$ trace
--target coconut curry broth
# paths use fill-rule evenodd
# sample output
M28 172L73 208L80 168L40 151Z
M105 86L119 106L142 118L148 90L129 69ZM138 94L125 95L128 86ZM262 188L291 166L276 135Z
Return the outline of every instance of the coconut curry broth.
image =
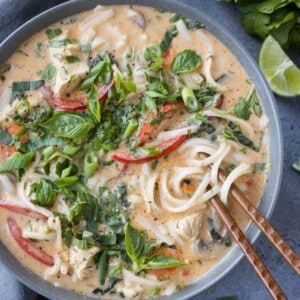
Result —
M128 45L137 52L144 53L144 48L162 40L166 31L170 26L171 13L160 13L155 9L140 7L112 6L114 15L101 25L95 27L97 37L106 40L89 54L81 53L80 59L85 60L107 50L112 54L116 62L121 65ZM203 215L204 224L201 235L205 235L209 230L206 220L211 217L210 208L204 204L185 211L181 213L175 213L162 210L148 212L144 202L138 201L128 209L130 219L134 227L145 230L145 221L148 225L147 237L158 240L157 230L173 241L173 245L178 251L180 260L184 261L188 265L179 268L168 276L175 282L175 286L183 286L195 280L214 266L228 251L231 247L223 247L222 252L216 258L200 259L194 253L192 247L183 246L175 240L170 232L164 232L163 228L171 221L188 217L196 212ZM237 103L241 97L245 97L250 90L250 86L247 75L235 57L213 36L204 29L200 29L202 35L197 35L195 31L189 31L189 39L185 38L180 34L172 40L172 48L177 54L186 49L195 50L205 61L207 53L213 48L212 78L221 78L219 82L228 89L223 92L224 98L222 109L227 110ZM1 108L6 105L10 96L12 82L34 80L40 78L42 72L51 61L48 45L48 40L44 30L26 41L6 62L11 66L11 70L2 75L6 77L1 83ZM21 250L12 238L5 224L7 217L12 216L16 219L19 226L23 229L30 219L0 208L1 225L0 230L1 240L22 263L39 275L56 285L87 294L99 286L98 271L94 268L90 277L79 281L72 278L71 268L67 275L59 274L52 276L46 273L48 268L41 264ZM131 165L123 171L123 164L114 163L109 166L103 166L89 179L88 184L91 189L96 191L99 186L105 185L112 190L120 181L127 185L128 200L143 195L141 188L140 180L145 174L143 164ZM81 40L83 33L80 28L86 26L89 19L94 17L102 9L96 9L79 14L51 26L51 28L60 28L67 39ZM240 177L237 182L254 203L258 204L261 197L266 179L266 174L259 169L254 173ZM237 151L245 152L254 165L268 160L268 147L267 128L264 133L260 152L248 151L241 145ZM159 167L153 171L158 173L158 179L164 169L171 169L174 165L185 166L184 155L177 151L158 161ZM238 208L236 203L229 198L228 207L240 226L245 229L249 221L245 214ZM260 143L261 121L252 113L249 123L253 126L255 134L254 144ZM54 256L56 252L55 244L51 242L39 242L39 246L49 254ZM142 14L145 18L143 23L128 16L130 8ZM18 192L8 194L1 191L1 199L18 201ZM37 95L37 91L30 91L25 95L34 102ZM124 292L125 283L121 281L116 285L117 291ZM136 290L137 297L145 297L149 291ZM5 128L5 117L6 107L1 114L2 128ZM133 297L135 293L125 293L125 296ZM158 199L157 182L154 194ZM199 69L200 74L205 71L201 65ZM125 42L120 44L120 33L122 38ZM183 118L180 114L177 119ZM173 122L177 123L176 117Z

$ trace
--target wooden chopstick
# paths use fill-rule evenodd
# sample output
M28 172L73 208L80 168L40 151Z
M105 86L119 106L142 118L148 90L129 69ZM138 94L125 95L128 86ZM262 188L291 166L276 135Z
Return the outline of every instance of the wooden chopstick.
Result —
M287 298L271 274L252 247L250 243L230 214L218 196L215 196L209 200L213 206L218 213L234 239L244 253L247 259L254 269L269 292L273 299L283 300Z
M297 255L287 244L283 239L257 209L242 191L238 188L236 184L233 183L231 186L230 192L233 197L251 218L259 228L266 236L269 240L295 271L300 276L300 259ZM222 183L225 181L227 176L224 170L220 168L219 170L218 177Z

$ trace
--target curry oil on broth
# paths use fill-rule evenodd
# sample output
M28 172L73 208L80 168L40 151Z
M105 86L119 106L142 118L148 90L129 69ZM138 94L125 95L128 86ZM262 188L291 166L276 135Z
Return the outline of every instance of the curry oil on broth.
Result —
M20 47L9 59L6 63L11 64L11 71L5 74L6 80L1 83L1 108L8 102L7 92L13 81L32 80L38 78L38 74L46 67L50 60L47 47L47 37L44 30L36 34ZM154 9L142 7L133 7L138 11L142 12L146 20L145 32L148 38L146 42L138 38L142 33L138 26L133 26L127 15L128 6L112 6L115 16L107 23L118 28L121 33L127 36L127 44L134 46L137 51L143 52L144 47L161 41L169 24L171 13L160 13ZM225 73L224 85L229 89L225 93L224 109L229 109L243 97L247 94L250 88L247 75L237 60L227 48L211 34L204 30L207 40L213 45L214 53L213 73L215 77L220 77ZM11 238L6 226L2 225L0 229L1 240L16 257L25 265L41 277L45 277L45 268L22 251ZM193 263L176 271L172 276L178 280L184 285L193 281L208 271L219 262L221 258L209 260L204 260L199 263ZM88 294L98 285L97 270L93 277L80 282L72 282L70 275L58 275L60 277L48 278L54 285L74 290L81 293ZM179 214L165 212L161 213L151 212L147 213L143 204L139 204L129 212L134 225L140 226L136 220L136 216L142 216L155 228L157 219L163 224L170 220L178 218ZM78 29L80 22L90 16L94 11L87 11L50 26L70 31L71 38L77 39L80 33ZM208 50L205 43L201 42L194 32L190 32L192 40L188 45L182 38L178 37L173 40L173 46L177 53L187 48L195 50L205 59L205 54ZM90 186L96 186L98 182L106 182L113 186L120 171L113 165L97 172L90 181ZM251 188L247 193L253 202L257 205L261 197L266 178L263 173L258 172L250 176L253 180ZM104 26L100 26L96 35L103 36L109 42L110 50L118 62L122 61L123 49L113 49L116 37L107 33ZM239 225L243 228L247 227L249 220L234 201L230 199L229 208ZM141 166L130 166L128 171L122 177L122 182L130 184L132 175L142 176ZM185 260L195 261L195 256L188 247L182 247L175 243ZM174 155L160 160L166 169L181 158ZM0 216L1 224L5 224L6 218L14 213L0 209ZM55 247L48 243L40 243L50 255L55 255ZM28 222L28 218L13 214L22 227ZM250 122L258 134L260 126L255 118L251 118ZM258 154L248 151L250 158L258 162L261 158ZM243 184L250 177L246 175L239 179L239 183ZM136 187L129 192L138 195L140 190ZM264 143L263 152L268 153L268 144ZM153 238L156 237L150 232L148 237ZM229 248L224 251L224 257L230 249ZM188 211L182 215L187 215L192 212ZM97 54L92 52L91 56Z

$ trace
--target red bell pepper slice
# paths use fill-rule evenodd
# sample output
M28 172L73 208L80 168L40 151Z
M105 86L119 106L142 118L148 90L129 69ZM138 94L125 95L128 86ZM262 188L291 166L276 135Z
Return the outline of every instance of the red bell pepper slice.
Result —
M161 130L159 124L155 126L156 125L152 125L153 121L158 120L160 116L160 114L164 114L160 123L164 120L172 118L172 117L178 109L184 108L184 103L180 102L176 103L167 103L162 106L158 109L158 113L151 113L145 117L145 119L138 134L138 137L140 141L141 145L142 145L149 141L151 137L152 138L155 138L155 133L157 133Z
M14 239L23 251L24 251L29 255L38 261L48 266L52 266L54 265L54 261L53 257L49 255L34 244L28 239L27 239L22 236L22 232L20 227L17 224L14 218L8 217L7 220L8 227L11 234Z
M164 141L156 146L157 148L161 150L161 152L157 154L151 155L146 155L138 157L133 156L129 151L125 150L118 150L112 154L112 158L117 161L128 164L132 164L143 163L155 160L163 156L164 156L178 148L183 142L187 139L188 135L184 135Z
M33 218L43 220L45 221L48 220L48 217L38 212L33 211L27 208L16 205L4 200L0 200L0 207L4 208L13 212Z

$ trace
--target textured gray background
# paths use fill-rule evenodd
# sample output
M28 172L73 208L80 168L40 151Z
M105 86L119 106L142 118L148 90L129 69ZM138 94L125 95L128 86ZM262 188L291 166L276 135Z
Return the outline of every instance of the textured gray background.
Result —
M300 97L289 99L275 97L282 125L285 151L283 179L279 199L272 217L271 222L278 231L299 255L300 251L300 174L291 169L291 165L300 155ZM202 293L193 299L217 299L218 297L235 295L239 299L269 299L268 295L258 278L244 258L235 269L208 291ZM232 4L221 3L215 0L180 0L183 2L203 11L232 33L245 46L256 60L260 45L260 41L248 36L240 25L237 12ZM29 19L48 8L66 1L58 0L0 0L0 41L7 37L12 31ZM299 280L293 271L262 235L253 245L290 299L300 299L300 284ZM44 299L18 283L10 272L6 271L0 262L0 299L13 300ZM300 56L295 57L299 67Z

